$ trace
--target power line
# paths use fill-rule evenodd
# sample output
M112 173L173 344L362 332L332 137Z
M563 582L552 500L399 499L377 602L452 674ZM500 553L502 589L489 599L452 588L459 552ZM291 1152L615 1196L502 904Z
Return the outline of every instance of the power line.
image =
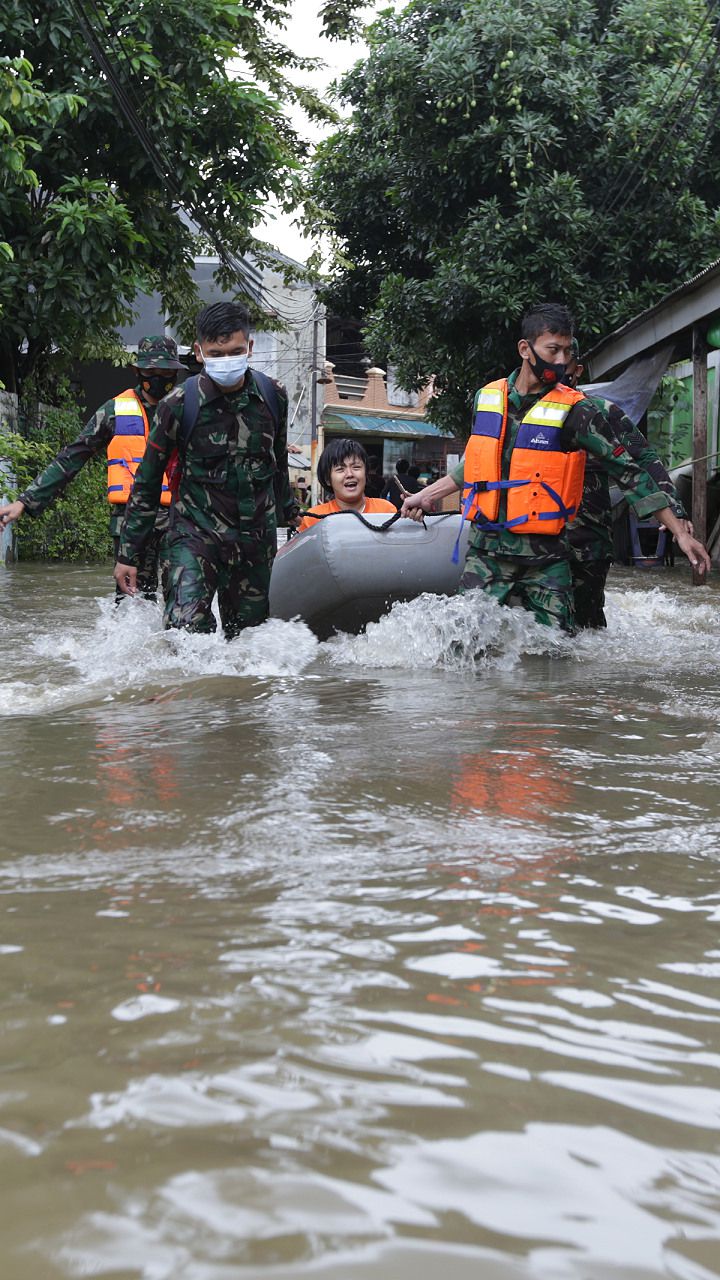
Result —
M92 56L105 77L122 113L156 172L194 223L208 238L217 252L220 262L236 278L244 294L255 302L259 300L286 323L297 322L295 317L283 315L278 306L279 296L251 277L233 251L227 248L214 227L201 210L188 200L172 175L172 163L169 158L150 136L140 118L138 107L142 108L142 104L133 101L116 74L113 66L96 36L82 0L70 0ZM122 59L129 70L130 88L131 93L134 75L131 61L119 32L116 38ZM102 21L98 7L92 0L86 1L94 13L99 27L112 49L113 38ZM107 11L102 10L106 20L110 20Z
M109 63L111 71L110 86L121 93L129 101L131 116L130 121L152 163L159 158L160 163L155 165L156 170L170 188L181 206L188 206L196 225L206 234L216 248L221 261L236 277L250 298L256 298L257 285L236 255L227 249L213 225L197 207L186 200L184 192L174 179L172 161L161 144L151 137L141 120L140 113L146 108L143 99L132 101L125 87L115 75L114 69ZM94 12L98 26L110 44L115 40L125 64L128 83L127 89L133 94L135 76L131 57L118 30L113 37L106 24L111 21L106 9L102 7L102 14L107 22L103 24L99 0L85 0ZM75 0L76 5L82 10L83 0ZM104 57L104 51L96 40L97 45Z
M667 103L653 135L644 150L644 155L649 156L657 140L663 132L667 123L672 117L688 83L697 69L712 37L712 32L703 48L697 61L691 64L685 79L681 84L674 99L672 97ZM610 208L632 177L637 167L638 161L629 161L615 185L611 185L596 212L601 213ZM693 38L684 58L686 65L700 36L708 21L712 9L716 7L718 0L713 0L709 10L704 14L695 31ZM625 172L628 176L625 180Z
M682 96L698 70L707 51L720 30L719 22L710 31L697 59L691 66L675 98L671 100L648 144L641 155L636 158L621 184L611 188L605 198L592 213L598 227L593 238L578 261L578 265L582 265L591 258L603 237L600 222L612 212L618 216L625 210L636 193L648 180L646 165L660 136L664 135L663 144L654 152L657 160L674 139L679 142L691 123L692 114L707 79L711 75L720 54L720 45L716 45L715 51L701 75L690 100L675 114ZM710 14L706 14L696 32L688 53L694 48L700 32L708 21ZM666 128L668 120L675 115L671 128ZM621 204L617 203L627 191L627 195ZM637 176L634 185L630 186L635 173ZM649 208L649 201L643 208Z

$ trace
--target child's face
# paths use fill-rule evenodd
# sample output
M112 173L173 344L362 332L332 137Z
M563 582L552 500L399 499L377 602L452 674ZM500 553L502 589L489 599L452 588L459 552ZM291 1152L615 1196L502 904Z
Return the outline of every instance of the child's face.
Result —
M331 468L330 477L335 500L353 503L364 496L366 480L366 467L359 457L351 455Z

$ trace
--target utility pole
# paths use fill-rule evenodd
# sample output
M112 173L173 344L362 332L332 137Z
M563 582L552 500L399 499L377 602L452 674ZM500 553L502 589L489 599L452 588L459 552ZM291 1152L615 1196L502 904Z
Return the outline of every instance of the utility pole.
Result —
M317 405L318 351L319 319L317 315L313 321L313 332L311 376L311 502L314 506L318 501L318 485L317 472L318 450L318 420Z
M319 364L319 339L320 325L324 323L326 314L325 308L318 305L313 325L312 362L310 371L311 387L311 402L310 406L311 422L311 500L313 505L319 501L319 486L317 476L317 468L320 440L320 426L318 410L318 385L325 385L330 383L331 379L328 375L323 354L323 361Z
M707 463L707 359L708 347L704 325L696 324L693 328L692 354L693 362L693 460L692 483L692 519L695 537L704 544L707 533ZM693 585L704 585L707 577L693 568Z

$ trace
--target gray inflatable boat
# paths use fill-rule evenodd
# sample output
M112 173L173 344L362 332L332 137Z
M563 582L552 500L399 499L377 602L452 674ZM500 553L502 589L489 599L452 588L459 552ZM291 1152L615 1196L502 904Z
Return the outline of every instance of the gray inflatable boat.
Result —
M456 591L466 551L469 525L456 513L425 517L425 527L408 519L396 520L388 529L388 516L381 514L358 517L353 512L342 512L324 518L283 545L275 558L270 587L270 616L288 620L301 617L321 640L337 632L359 633L370 621L376 621L398 601L407 601L423 593L449 595ZM460 532L459 561L455 565L451 556Z

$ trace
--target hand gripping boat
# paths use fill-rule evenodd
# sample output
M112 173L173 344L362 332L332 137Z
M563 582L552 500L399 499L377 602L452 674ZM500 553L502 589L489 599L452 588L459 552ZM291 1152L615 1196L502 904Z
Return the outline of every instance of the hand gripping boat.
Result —
M292 538L278 552L273 567L269 596L271 616L287 620L301 617L321 640L337 632L359 633L370 621L376 621L398 601L407 601L423 593L452 595L458 586L467 545L469 524L456 512L425 517L425 525L383 514L361 516L351 512L340 512L318 520L313 527ZM460 533L459 562L453 564L453 549Z

